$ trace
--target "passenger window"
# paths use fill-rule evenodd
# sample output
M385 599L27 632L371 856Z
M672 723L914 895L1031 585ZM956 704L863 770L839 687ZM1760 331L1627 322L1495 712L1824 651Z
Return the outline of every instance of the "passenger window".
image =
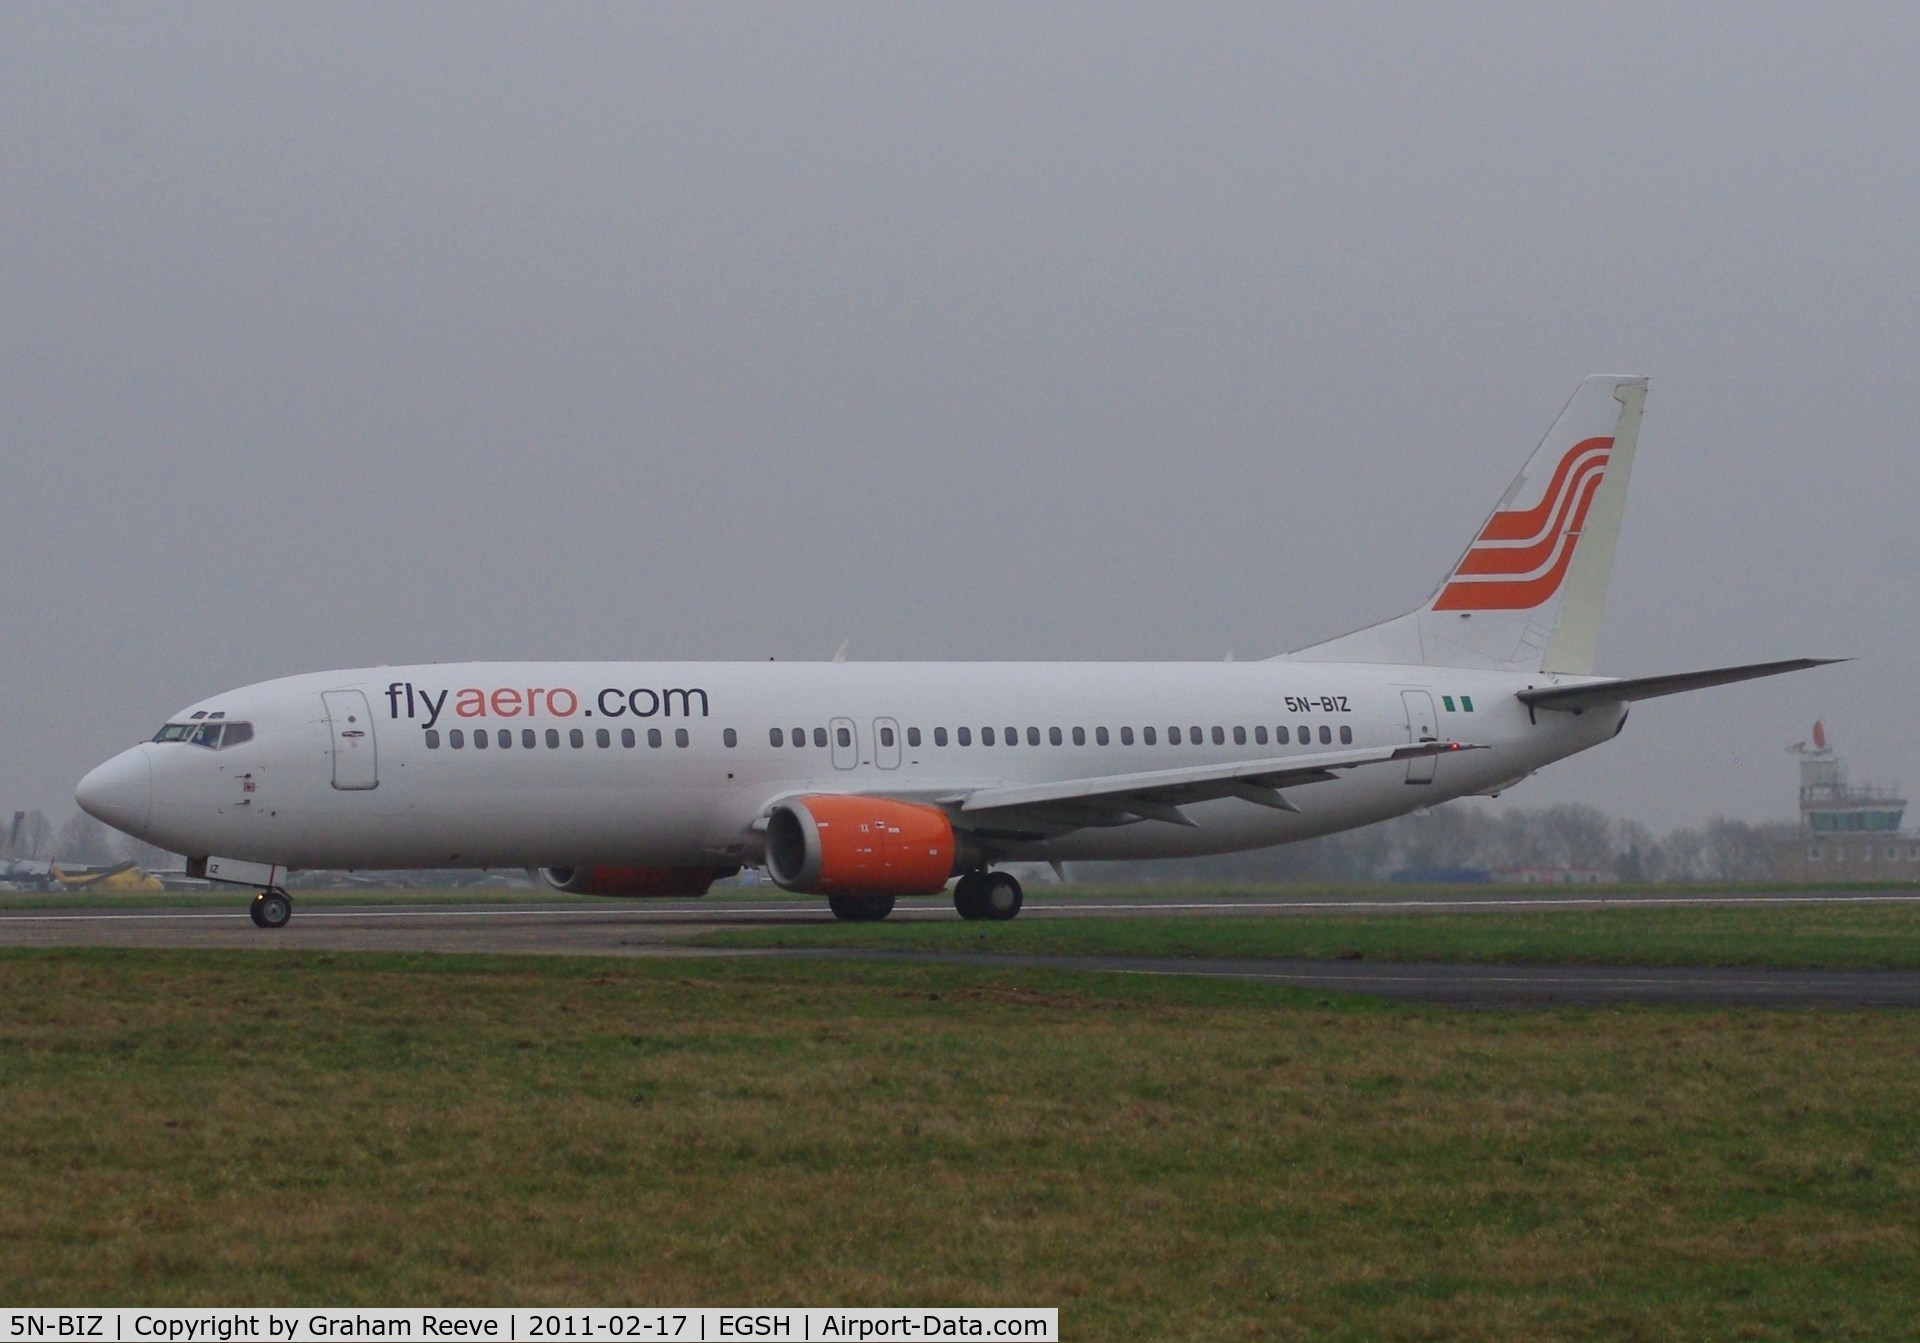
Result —
M532 729L524 729L522 732L522 745L528 749L532 749L536 747L537 743L537 733Z
M1182 744L1182 738L1181 729L1177 726L1171 726L1168 730L1168 743L1171 745L1178 745Z
M996 740L995 731L991 726L981 728L981 741L984 746L992 746L996 744Z
M582 729L574 728L569 731L569 743L572 748L579 749L584 747L584 734Z
M828 739L826 730L822 727L817 727L813 729L813 739L815 747L820 748L825 748L828 744Z
M690 743L689 733L687 729L683 728L675 729L675 742L677 747L682 748L688 747Z
M1319 729L1319 740L1321 744L1332 745L1332 736L1330 728L1323 724Z
M1190 732L1189 741L1194 745L1201 745L1203 741L1202 729L1198 725L1191 727Z
M650 728L647 732L647 743L649 747L657 749L662 746L662 734L658 728Z
M512 747L512 732L507 729L499 729L497 733L497 741L500 748L505 749Z
M1063 744L1063 738L1061 729L1058 726L1049 728L1048 738L1051 745L1055 746L1059 746Z
M922 744L922 737L921 730L917 727L909 727L906 732L907 745L912 748L919 748Z
M840 727L835 730L835 737L838 747L845 748L852 746L852 738L851 729L844 727Z
M1072 730L1072 740L1074 745L1078 746L1082 746L1086 745L1087 739L1084 727L1075 726Z
M1142 729L1142 740L1145 745L1152 746L1157 744L1156 731L1152 726L1147 726Z
M448 741L451 749L462 749L464 745L464 732L459 729L451 729L448 734Z
M1007 727L1005 735L1005 743L1009 746L1014 746L1018 744L1019 739L1018 730L1013 727Z
M935 746L940 747L945 747L948 743L948 736L947 729L943 726L935 728L933 732L933 741Z
M1263 725L1256 725L1254 732L1255 742L1257 745L1264 746L1268 744L1268 729Z
M726 748L736 748L738 743L738 739L736 730L730 727L723 730L723 743Z
M1134 744L1134 729L1130 726L1123 726L1120 730L1120 739L1122 745L1130 746Z
M633 748L636 744L636 735L634 730L630 728L624 728L621 733L621 743L624 748Z
M1353 741L1353 732L1350 726L1342 725L1339 730L1340 741L1343 744L1351 745Z
M1290 744L1290 729L1284 725L1275 728L1275 740L1277 745L1286 745Z
M770 729L769 736L770 745L775 748L784 747L785 743L784 733L781 728L775 727Z
M546 729L546 744L549 749L558 749L560 742L558 730L553 728Z
M1211 728L1211 736L1213 744L1217 746L1226 744L1223 727L1216 725ZM1240 743L1244 744L1244 731L1238 729Z
M971 732L968 727L962 726L956 729L956 739L959 746L966 747L971 745Z
M596 730L596 745L603 750L611 747L611 735L609 729L601 728Z
M424 735L426 745L428 749L438 749L440 745L440 735L436 729L426 729Z
M1236 726L1233 730L1234 744L1243 746L1247 744L1247 734L1246 729L1242 726Z
M1030 726L1026 731L1027 741L1030 746L1039 746L1041 738L1039 728ZM1054 744L1058 744L1059 733L1057 728L1053 730Z
M889 748L893 746L895 741L894 731L891 727L881 726L879 733L879 740L881 745Z
M1297 737L1300 744L1304 745L1311 744L1312 740L1311 728L1307 725L1303 724L1298 727Z
M474 729L473 734L473 745L475 749L486 749L489 744L489 738L485 729Z
M1108 729L1104 726L1096 727L1095 736L1096 743L1101 746L1105 746L1109 745L1109 734Z

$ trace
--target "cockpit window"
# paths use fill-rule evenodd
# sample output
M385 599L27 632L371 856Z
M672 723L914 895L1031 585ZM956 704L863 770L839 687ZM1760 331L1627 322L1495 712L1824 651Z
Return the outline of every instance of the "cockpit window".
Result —
M246 722L224 722L217 719L209 718L203 721L194 721L165 724L152 740L156 742L188 742L205 748L219 750L239 745L253 739L253 726Z

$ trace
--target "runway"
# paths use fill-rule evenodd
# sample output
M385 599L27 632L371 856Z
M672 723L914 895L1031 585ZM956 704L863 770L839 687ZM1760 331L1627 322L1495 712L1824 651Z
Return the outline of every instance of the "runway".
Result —
M296 899L297 915L287 929L269 933L251 925L242 895L228 908L188 907L151 896L119 908L0 910L0 946L82 946L269 950L699 957L746 956L959 964L1010 969L1052 969L1160 976L1202 976L1439 1003L1483 1005L1645 1003L1788 1007L1920 1007L1920 972L1444 964L1375 961L1215 960L1126 956L1059 956L869 951L737 951L690 947L692 935L722 928L796 926L832 922L820 903L763 898L633 903L579 902L329 904L318 894ZM1615 906L1920 903L1920 893L1832 891L1722 895L1484 896L1292 900L1233 895L1203 898L1149 890L1120 896L1029 898L1022 919L1262 916L1369 913L1379 915ZM945 896L902 899L896 921L956 919Z

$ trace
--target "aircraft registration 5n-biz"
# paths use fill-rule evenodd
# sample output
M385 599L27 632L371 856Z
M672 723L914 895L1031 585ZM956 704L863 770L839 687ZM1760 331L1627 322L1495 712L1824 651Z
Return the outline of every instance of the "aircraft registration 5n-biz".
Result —
M279 928L292 916L284 875L303 868L530 867L563 892L687 897L752 864L786 890L824 895L840 919L885 919L898 895L952 891L962 917L1010 920L1022 907L1021 885L995 864L1196 855L1270 846L1369 824L1458 796L1497 793L1545 765L1615 737L1633 701L1821 665L1808 658L1622 681L1591 673L1646 389L1643 377L1587 377L1449 574L1419 609L1334 640L1263 661L1235 663L477 663L332 671L273 680L204 699L172 716L153 739L107 760L78 784L79 806L114 827L188 857L191 872L254 889L254 921Z

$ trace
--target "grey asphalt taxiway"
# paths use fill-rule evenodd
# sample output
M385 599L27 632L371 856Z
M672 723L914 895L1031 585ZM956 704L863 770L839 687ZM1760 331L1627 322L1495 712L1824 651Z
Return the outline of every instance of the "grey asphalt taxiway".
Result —
M227 906L143 896L112 907L0 909L0 945L694 957L747 956L961 964L1006 969L1053 969L1161 976L1202 976L1420 1001L1476 1005L1667 1003L1740 1006L1920 1008L1920 971L1440 964L1378 961L1230 960L1167 957L863 951L732 951L688 946L694 934L725 928L791 927L832 921L818 901L740 898L654 902L564 901L332 903L318 893L299 899L293 924L274 933L253 927L242 894ZM1375 915L1622 906L1920 903L1920 893L1843 891L1733 894L1485 895L1286 899L1269 896L1205 896L1147 888L1136 894L1049 898L1043 889L1028 900L1022 919L1170 918L1370 913ZM894 917L902 922L956 918L946 898L902 899Z

